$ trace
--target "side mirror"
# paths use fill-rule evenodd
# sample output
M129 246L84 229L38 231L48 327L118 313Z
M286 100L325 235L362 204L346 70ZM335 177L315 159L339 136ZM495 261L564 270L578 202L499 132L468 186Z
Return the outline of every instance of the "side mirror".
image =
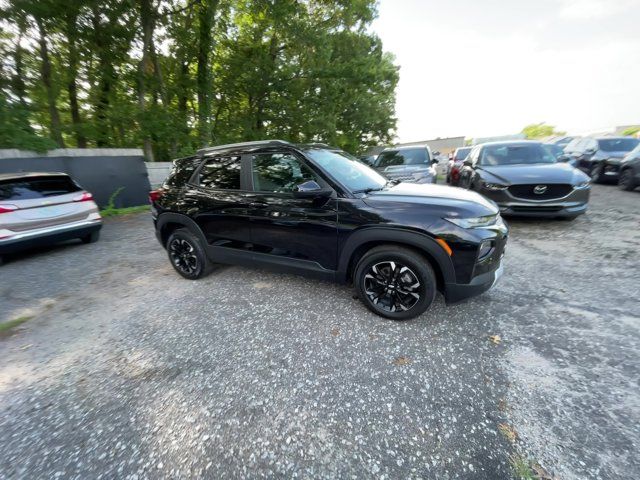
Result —
M316 181L311 180L298 185L297 185L293 193L294 198L306 198L310 199L317 198L327 198L331 196L334 190L328 189L323 189Z
M439 164L439 160L436 158L432 158L431 160L431 164L435 165Z

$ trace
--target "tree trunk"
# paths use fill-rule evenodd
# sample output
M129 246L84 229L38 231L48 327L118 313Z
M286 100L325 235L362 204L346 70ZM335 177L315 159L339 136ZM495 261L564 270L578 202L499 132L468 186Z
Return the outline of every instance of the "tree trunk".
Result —
M199 26L198 35L197 74L198 123L198 133L201 146L206 146L211 140L210 122L211 108L211 83L210 60L210 52L212 48L212 31L218 0L202 0L198 9Z
M97 147L106 147L110 146L110 134L108 122L108 115L110 107L110 99L112 84L115 80L115 75L112 64L109 57L109 52L108 41L105 41L104 29L100 19L101 13L98 9L98 4L93 6L92 24L95 36L94 38L98 61L97 71L101 73L98 82L98 91L97 100L95 105L96 129L97 133L96 140Z
M52 138L60 148L65 148L65 144L62 135L62 130L60 117L56 102L56 94L52 79L52 72L47 43L46 33L43 22L39 17L34 17L39 31L39 38L38 40L41 58L41 79L46 91L51 124L50 127L50 133Z
M68 43L68 73L67 90L69 98L70 107L72 122L78 148L87 148L87 140L82 130L82 121L80 113L77 92L78 60L78 54L76 42L77 16L77 11L67 16L66 32Z

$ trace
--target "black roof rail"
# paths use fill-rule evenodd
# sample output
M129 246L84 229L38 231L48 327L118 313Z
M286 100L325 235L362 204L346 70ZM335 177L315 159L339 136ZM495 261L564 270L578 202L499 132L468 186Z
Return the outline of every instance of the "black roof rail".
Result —
M275 146L279 145L294 146L289 142L281 140L262 140L260 141L254 141L235 143L203 148L198 150L197 154L201 156L214 152L238 148L257 147L273 145Z

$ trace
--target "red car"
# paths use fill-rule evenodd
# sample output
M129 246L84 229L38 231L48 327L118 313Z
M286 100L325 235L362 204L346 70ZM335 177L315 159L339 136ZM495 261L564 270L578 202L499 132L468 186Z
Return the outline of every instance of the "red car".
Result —
M448 165L446 179L447 183L453 186L457 186L460 178L460 171L464 160L468 155L473 147L461 147L456 149L451 158Z

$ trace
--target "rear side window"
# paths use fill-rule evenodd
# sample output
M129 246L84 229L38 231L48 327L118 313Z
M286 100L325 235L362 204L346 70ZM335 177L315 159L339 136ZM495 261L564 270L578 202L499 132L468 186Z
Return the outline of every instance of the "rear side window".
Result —
M377 167L384 167L402 165L423 165L428 163L428 159L427 150L423 148L416 149L407 149L386 151L381 153L378 158L377 163Z
M200 186L208 188L219 189L240 190L241 162L240 156L226 156L224 157L216 157L206 160L200 171L199 178Z
M42 177L31 177L23 179L16 179L0 181L0 200L26 200L43 198L72 193L82 190L67 176L44 176Z
M180 187L186 184L190 179L198 165L201 163L201 159L195 156L174 160L174 165L171 172L165 181L165 185L169 187Z

